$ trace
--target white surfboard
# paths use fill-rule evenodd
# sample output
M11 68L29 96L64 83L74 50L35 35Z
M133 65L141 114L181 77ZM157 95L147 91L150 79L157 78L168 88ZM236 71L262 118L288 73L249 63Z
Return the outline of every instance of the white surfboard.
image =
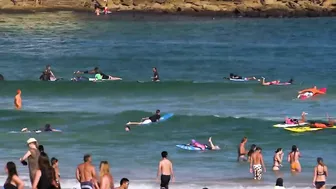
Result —
M293 127L306 125L309 123L304 122L303 123L293 124L285 124L285 123L273 125L275 127L282 128Z

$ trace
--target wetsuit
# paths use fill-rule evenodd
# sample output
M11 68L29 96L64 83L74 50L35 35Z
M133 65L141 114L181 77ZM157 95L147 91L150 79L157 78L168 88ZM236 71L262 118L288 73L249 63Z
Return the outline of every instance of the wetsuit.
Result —
M155 71L153 77L153 81L157 81L160 80L159 77L159 75L157 71Z
M39 79L43 81L50 81L51 73L46 71L42 72L42 74Z
M158 122L156 121L160 120L161 116L157 114L151 116L150 115L149 120L151 120L151 122Z
M244 79L242 77L234 74L230 74L230 78L233 79Z

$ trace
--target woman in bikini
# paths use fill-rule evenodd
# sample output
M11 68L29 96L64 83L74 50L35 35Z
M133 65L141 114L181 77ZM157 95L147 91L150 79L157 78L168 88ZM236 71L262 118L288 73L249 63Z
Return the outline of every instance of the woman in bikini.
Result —
M279 171L281 166L282 166L283 155L284 155L282 149L283 148L278 148L275 152L275 154L273 158L274 163L273 166L272 170L275 171Z
M299 151L299 150L296 145L294 145L292 146L292 150L288 155L288 162L290 163L291 171L294 172L301 172L301 166L299 160L299 158L301 155Z
M318 163L314 170L314 173L313 184L316 188L317 189L325 189L326 179L326 178L328 175L328 171L327 166L323 163L323 159L320 157L318 158L317 159L317 163Z

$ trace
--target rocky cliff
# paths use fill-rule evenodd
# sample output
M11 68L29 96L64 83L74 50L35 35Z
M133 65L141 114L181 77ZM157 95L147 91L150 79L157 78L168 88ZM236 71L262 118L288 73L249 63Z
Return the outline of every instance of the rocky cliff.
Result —
M108 6L112 12L121 11L150 12L158 12L176 14L212 15L231 16L260 17L293 17L316 16L336 16L336 0L231 0L233 1L227 0L108 0ZM93 11L93 4L91 0L0 0L0 11L32 11L65 10ZM104 5L107 3L102 0L97 0Z

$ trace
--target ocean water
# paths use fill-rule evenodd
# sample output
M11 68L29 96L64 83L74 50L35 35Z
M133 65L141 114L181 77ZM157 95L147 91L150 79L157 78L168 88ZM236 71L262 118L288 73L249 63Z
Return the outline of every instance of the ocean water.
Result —
M271 126L284 120L284 116L297 117L304 111L309 113L307 118L325 120L327 115L335 116L336 107L335 72L336 27L333 18L276 19L264 19L189 17L146 15L114 15L97 17L93 15L68 12L53 13L21 14L0 14L0 72L8 80L0 83L0 139L0 166L11 160L17 163L20 175L30 187L27 168L20 165L18 160L27 151L25 143L29 137L35 137L45 148L47 153L59 159L63 188L80 188L75 179L75 169L85 153L91 153L96 167L102 159L110 162L116 184L123 177L130 178L130 189L147 189L158 188L155 178L161 151L166 150L174 164L177 182L170 185L171 189L193 189L206 187L210 189L241 188L273 188L276 178L272 170L272 158L276 148L282 147L287 155L293 143L297 145L303 155L301 161L303 172L295 176L291 176L288 163L284 161L281 173L288 188L311 188L313 170L318 156L323 157L331 172L327 182L330 187L335 184L335 129L297 134ZM252 182L248 164L236 162L237 146L244 135L248 137L247 148L254 143L262 147L267 169L262 182ZM94 83L90 82L70 82L73 71L90 69L98 65L104 73L122 77L124 81ZM229 82L222 79L231 72L246 76L265 77L270 80L277 79L284 81L294 78L295 85L266 87L254 82ZM175 113L174 117L165 122L144 127L137 127L127 134L124 130L125 122L139 120L154 113L157 108L163 113ZM211 135L215 144L220 146L223 150L202 152L186 151L176 148L175 144L184 144L193 139L206 143ZM296 99L297 91L315 85L328 88L327 94L312 100L302 101ZM55 128L61 129L64 133L21 134L9 133L25 127L32 129L39 128L48 122ZM38 78L46 64L50 64L56 76L65 78L58 82L39 82ZM18 88L22 90L23 108L20 112L13 109L13 98ZM158 67L162 83L151 83L152 67ZM0 170L0 183L4 182L6 174Z

